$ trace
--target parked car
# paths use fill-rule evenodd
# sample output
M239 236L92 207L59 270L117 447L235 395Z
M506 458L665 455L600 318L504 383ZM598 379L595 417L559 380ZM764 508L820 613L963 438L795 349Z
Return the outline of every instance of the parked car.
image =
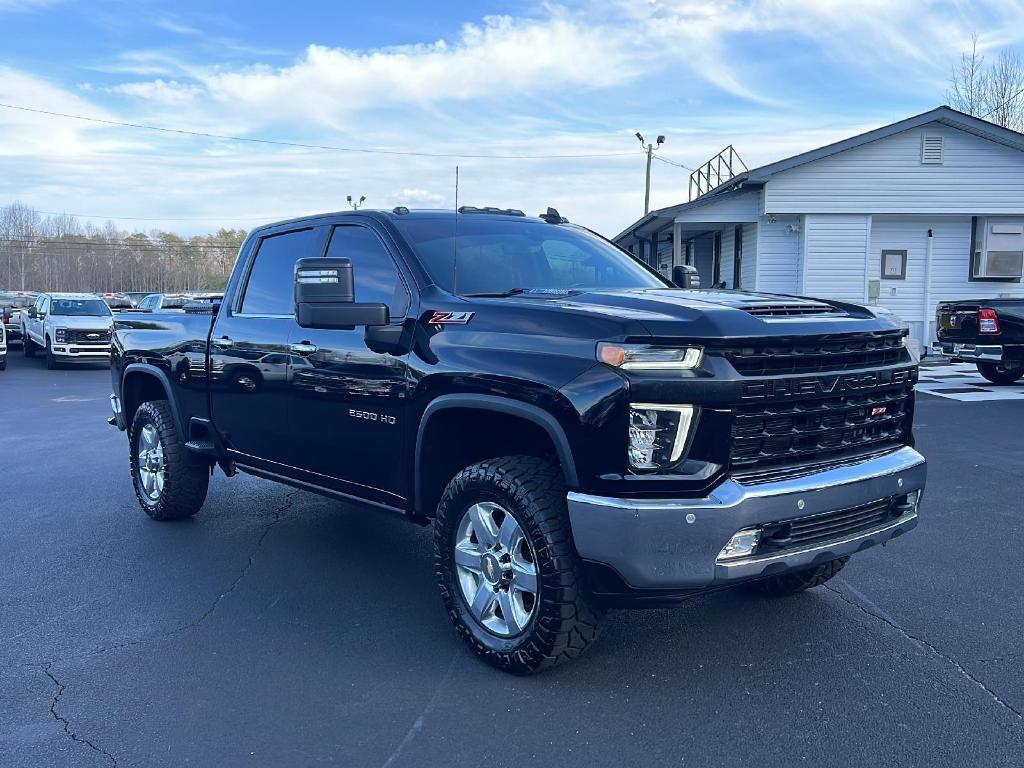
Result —
M122 293L104 292L95 294L105 302L110 309L114 312L126 309L133 309L135 305L127 294Z
M21 313L34 303L38 295L37 293L24 291L2 291L0 295L0 317L7 333L8 342L21 342L22 336L22 324Z
M104 301L92 294L80 293L42 293L23 317L24 355L32 358L38 349L44 351L48 370L66 362L109 360L113 315Z
M7 364L7 340L6 329L4 325L0 323L0 371L6 370Z
M932 351L954 361L974 363L983 377L994 384L1011 384L1024 377L1024 298L1010 299L975 299L939 302L936 313L937 342L933 344Z
M195 292L193 293L164 293L150 294L138 303L138 309L151 312L184 311L186 305L194 303L212 303L221 299L222 294L216 293Z
M147 296L151 295L151 292L133 292L129 291L124 294L133 302L133 306L138 306L139 302Z
M904 331L860 306L788 296L681 289L602 238L550 211L539 219L491 208L428 213L399 210L331 214L257 228L243 244L222 304L209 314L119 316L112 348L112 423L127 432L133 485L142 509L156 521L190 517L203 506L212 467L264 477L332 497L360 500L433 527L436 572L443 602L459 633L480 657L503 670L528 673L578 656L594 639L604 605L666 605L704 591L740 584L769 596L788 594L826 583L854 554L913 529L926 476L925 460L913 447L912 425L917 364ZM212 377L174 375L198 363L220 371L257 359L263 386L225 386Z

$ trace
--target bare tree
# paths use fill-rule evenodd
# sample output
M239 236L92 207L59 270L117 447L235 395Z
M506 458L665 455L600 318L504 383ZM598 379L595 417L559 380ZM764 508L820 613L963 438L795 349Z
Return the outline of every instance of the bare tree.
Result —
M984 56L979 53L979 37L976 31L972 36L971 50L961 54L960 62L952 68L950 84L946 94L948 103L954 108L980 118L987 119L1001 126L1015 130L1024 130L1024 63L1015 52L1007 49L1002 50L993 62L986 65Z
M984 110L987 87L987 77L984 67L984 57L978 53L979 34L975 31L972 35L972 44L970 52L962 52L959 64L953 66L949 89L946 95L947 101L953 108L971 115L979 116Z
M239 248L246 235L244 230L220 229L216 233L185 239L174 233L156 231L149 233L120 231L109 221L103 228L81 223L72 215L43 216L22 203L0 207L0 289L106 291L162 291L220 289L224 287Z
M1018 131L1024 128L1024 65L1017 53L1007 50L1002 50L989 71L985 84L986 117L998 125Z

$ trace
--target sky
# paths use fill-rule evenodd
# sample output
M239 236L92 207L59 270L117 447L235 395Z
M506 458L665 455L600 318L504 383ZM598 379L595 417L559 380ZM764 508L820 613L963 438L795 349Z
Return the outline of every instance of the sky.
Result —
M976 30L983 54L1024 43L1024 4L1018 0L581 0L577 2L308 2L0 0L0 103L39 110L242 138L415 154L368 153L291 147L121 127L0 107L0 205L19 200L43 212L68 212L100 224L110 218L121 228L199 234L221 226L242 227L347 207L346 196L366 196L366 207L453 207L459 166L459 204L515 207L534 215L552 205L569 218L612 236L643 214L645 159L635 133L667 137L652 168L652 208L686 201L691 169L731 143L751 168L931 109L944 102L950 71Z

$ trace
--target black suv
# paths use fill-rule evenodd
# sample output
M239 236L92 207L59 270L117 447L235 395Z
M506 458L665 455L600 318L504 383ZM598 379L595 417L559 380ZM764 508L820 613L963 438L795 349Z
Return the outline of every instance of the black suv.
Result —
M857 552L913 528L925 479L925 460L911 447L916 365L901 330L859 306L787 296L679 288L593 232L568 223L553 211L539 218L493 209L416 212L400 209L320 215L258 228L244 243L222 302L177 314L119 314L112 349L114 423L128 432L133 480L142 509L158 521L193 516L204 502L211 467L241 471L337 498L366 502L434 527L437 578L446 607L462 636L481 657L504 669L527 673L576 656L594 639L604 605L663 605L709 589L741 584L770 595L793 592L825 583Z

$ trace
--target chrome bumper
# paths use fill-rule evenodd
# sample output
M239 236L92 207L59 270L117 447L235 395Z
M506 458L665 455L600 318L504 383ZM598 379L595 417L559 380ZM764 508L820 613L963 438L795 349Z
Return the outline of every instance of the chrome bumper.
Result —
M912 448L904 447L887 454L806 476L769 483L745 484L730 478L714 489L706 499L621 499L569 492L568 507L576 548L582 558L612 567L628 586L638 589L697 589L756 578L843 557L888 540L913 528L917 523L917 506L897 518L884 521L879 527L811 546L726 560L719 558L723 548L737 531L756 526L839 511L922 490L926 479L926 459Z
M956 344L949 342L933 342L930 348L932 354L938 355L955 360L962 360L966 362L974 362L978 361L998 363L1002 362L1004 354L1003 346L997 345ZM960 349L956 350L959 345Z

